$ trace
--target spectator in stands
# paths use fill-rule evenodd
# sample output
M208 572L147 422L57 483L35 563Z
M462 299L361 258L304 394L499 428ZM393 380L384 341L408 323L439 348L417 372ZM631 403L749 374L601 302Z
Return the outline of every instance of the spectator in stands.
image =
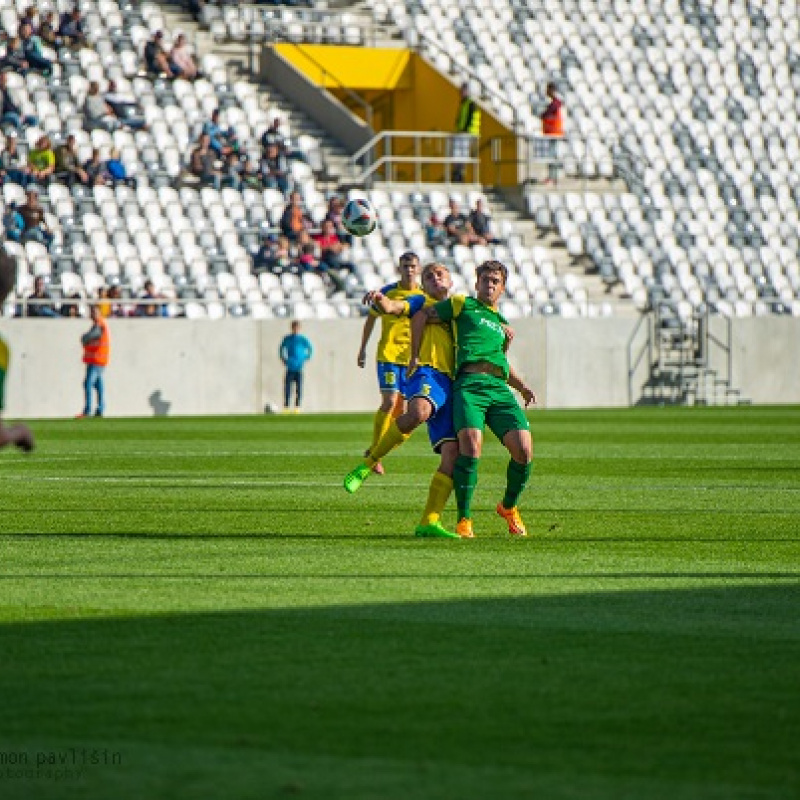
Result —
M261 162L261 174L264 186L267 188L274 188L279 189L285 198L289 193L289 168L287 159L280 151L278 146L273 143L267 146L266 150Z
M10 133L6 138L4 151L0 155L0 174L3 178L20 185L26 188L32 181L31 172L27 162L19 152L17 147L18 141L15 134Z
M104 162L100 159L100 152L98 148L93 148L91 157L84 163L83 168L86 175L86 185L90 186L101 185L105 184L108 176L106 171Z
M56 50L62 45L63 41L58 32L59 25L55 11L49 11L44 14L41 25L39 29L39 36L45 46L49 47Z
M324 277L324 272L321 268L318 256L318 249L315 243L307 232L303 232L298 243L299 249L297 260L300 269L300 273L311 272L319 274Z
M83 47L87 45L86 36L83 26L82 17L79 7L77 5L70 11L63 15L59 29L59 34L67 46L76 49Z
M142 294L140 296L140 300L153 302L138 303L136 311L136 316L141 317L153 317L166 316L166 305L163 301L163 296L158 293L152 280L149 279L145 281Z
M40 275L35 278L34 283L34 289L27 299L27 317L34 317L58 318L59 316L54 307L51 301L51 296L46 288L44 277Z
M79 161L75 136L71 133L67 138L65 142L57 147L55 153L55 171L54 176L57 180L66 183L70 188L78 182L86 185L87 179L85 171L81 168Z
M293 272L299 275L299 270L292 258L290 240L285 236L282 235L278 237L272 260L271 270L277 274L285 272Z
M187 5L189 12L193 15L194 19L199 21L200 17L205 6L204 0L188 0Z
M109 158L105 163L105 171L107 175L107 180L113 185L126 185L135 188L136 184L135 178L128 176L126 168L120 157L120 150L115 147L110 150Z
M303 161L307 160L305 155L302 151L291 148L290 143L286 136L282 133L280 129L283 123L281 117L274 117L272 122L262 135L261 140L261 145L265 154L272 143L277 146L280 154L289 159Z
M115 284L110 286L108 289L107 297L111 305L111 316L118 317L123 317L127 315L122 304L122 295L120 286Z
M463 245L470 245L478 243L477 238L472 230L472 227L466 215L461 212L457 201L452 198L449 202L449 214L444 220L444 225L448 238L449 244L454 245L458 244Z
M103 317L106 318L112 316L112 305L109 296L109 287L103 286L98 288L97 294L98 306Z
M210 185L219 190L222 184L222 173L217 169L216 164L217 157L210 145L210 136L205 133L200 136L198 143L190 155L188 171L200 179L202 183Z
M481 112L475 101L471 98L468 84L464 83L461 88L460 99L456 120L456 129L457 135L453 137L452 146L452 154L454 158L470 158L473 144L480 135L481 121ZM465 163L456 163L453 169L453 182L464 182Z
M174 78L175 74L170 63L163 45L163 33L157 30L144 46L143 54L147 72L153 76L159 77L163 75L169 78Z
M36 4L25 7L20 16L18 26L25 24L29 24L33 32L35 33L39 30L38 11Z
M37 71L45 76L49 76L52 70L52 63L49 59L45 57L41 40L38 36L34 34L30 23L25 22L19 26L19 35L21 40L24 57L28 64L29 69Z
M224 164L222 182L222 186L228 186L237 190L241 190L242 186L242 163L236 154L231 152L224 158Z
M17 207L16 202L9 202L3 214L2 221L4 232L6 239L20 243L24 229L24 220Z
M352 237L345 229L342 222L342 214L344 206L344 201L338 195L332 195L328 201L328 206L325 218L333 223L338 237L344 243L352 245Z
M109 80L107 90L104 96L105 101L111 109L119 121L124 125L135 130L145 130L148 128L144 114L142 110L136 101L132 96L122 94L118 92L115 80Z
M200 75L197 66L191 54L185 35L181 33L176 38L169 56L170 65L176 76L189 81L195 81Z
M18 36L12 36L7 40L6 51L5 55L0 60L0 70L4 71L9 70L24 75L26 74L30 65L25 56L25 52L22 45L22 39Z
M274 117L272 122L262 135L261 140L262 147L265 152L270 145L277 145L280 151L287 156L285 142L285 138L280 131L281 117Z
M449 243L447 232L442 222L436 214L432 213L425 227L426 243L429 248L433 248L437 246L443 246Z
M231 127L225 132L220 125L220 113L219 109L213 109L210 120L204 123L202 130L202 134L208 135L211 149L219 156L226 156L230 153L238 153L238 143L235 132Z
M264 188L259 167L251 158L245 156L241 163L241 178L245 186L259 191Z
M548 177L544 183L554 183L557 176L558 140L564 136L563 119L563 101L558 97L556 85L551 82L547 84L546 91L549 103L541 116L542 124L542 132L545 137L554 137L546 141L545 156L548 160Z
M34 148L29 151L28 158L28 164L30 173L31 181L44 186L48 183L55 170L55 155L49 137L45 135L40 137L37 141Z
M342 272L355 276L356 272L355 266L349 258L349 247L341 242L336 232L333 222L327 219L322 222L320 235L314 237L320 252L320 269L328 274L340 290L344 288L344 282L342 278Z
M19 104L14 97L12 92L8 87L8 75L4 72L0 72L0 123L11 125L18 131L24 126L30 126L37 125L38 121L36 117L31 115L23 115L21 108Z
M77 318L82 316L80 312L80 304L83 299L80 294L76 292L71 295L62 302L59 309L61 317Z
M280 228L284 235L288 238L290 242L299 240L301 235L313 227L313 223L303 203L301 196L299 192L294 191L290 195L289 200L283 212L280 222Z
M290 250L290 244L286 237L265 233L260 247L254 257L254 267L257 272L267 271L278 276L286 272L299 273L299 270L293 261Z
M468 220L476 236L480 241L475 243L491 244L499 241L493 233L491 229L491 218L485 213L483 200L479 197L476 201L475 207L470 214Z
M113 131L118 129L122 126L113 109L100 94L100 87L98 81L92 81L89 85L84 106L84 113L90 130L101 128L108 131Z
M253 259L253 269L256 274L266 271L271 271L273 256L277 248L277 237L265 231L262 236L258 249L252 253Z

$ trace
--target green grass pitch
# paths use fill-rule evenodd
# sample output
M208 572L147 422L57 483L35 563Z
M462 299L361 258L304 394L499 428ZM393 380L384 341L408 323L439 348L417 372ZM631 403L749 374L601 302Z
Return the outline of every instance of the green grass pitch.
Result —
M534 412L535 470L522 504L531 537L512 541L493 509L504 487L505 453L494 440L486 446L476 498L475 541L417 540L412 536L435 464L423 430L386 462L387 476L370 479L356 496L346 495L340 482L368 442L369 415L54 421L33 422L39 446L31 457L3 450L0 462L0 798L197 799L285 798L412 800L767 798L800 798L800 408L755 408ZM452 501L444 521L455 523Z

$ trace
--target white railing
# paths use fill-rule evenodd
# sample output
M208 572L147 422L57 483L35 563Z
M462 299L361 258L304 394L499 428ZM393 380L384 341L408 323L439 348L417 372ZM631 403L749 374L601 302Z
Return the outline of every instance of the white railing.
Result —
M404 180L418 184L437 182L451 183L457 170L463 169L463 179L476 184L480 179L477 137L431 131L399 131L389 130L380 132L349 158L350 176L353 181L368 186L377 178L386 181Z

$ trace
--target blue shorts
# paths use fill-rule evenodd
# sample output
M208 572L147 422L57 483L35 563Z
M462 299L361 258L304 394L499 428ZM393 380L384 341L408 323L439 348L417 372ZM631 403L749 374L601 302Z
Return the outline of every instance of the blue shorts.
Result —
M399 392L405 399L407 396L407 366L386 362L377 362L377 371L379 387L380 391L394 391Z
M447 375L429 366L422 366L416 370L408 380L408 398L424 397L433 405L434 412L427 422L429 437L434 451L438 453L443 443L447 441L456 441L456 434L453 421L452 394L452 381Z

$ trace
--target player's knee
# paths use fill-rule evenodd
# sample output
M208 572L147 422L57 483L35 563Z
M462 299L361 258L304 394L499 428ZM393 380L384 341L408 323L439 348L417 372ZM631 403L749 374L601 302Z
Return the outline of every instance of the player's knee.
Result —
M515 448L511 452L512 458L519 463L523 464L527 464L531 462L533 458L533 451L532 442L528 439L527 441L523 440L519 442Z
M416 427L427 421L430 416L430 406L424 405L412 404L403 416L408 420L411 426Z

